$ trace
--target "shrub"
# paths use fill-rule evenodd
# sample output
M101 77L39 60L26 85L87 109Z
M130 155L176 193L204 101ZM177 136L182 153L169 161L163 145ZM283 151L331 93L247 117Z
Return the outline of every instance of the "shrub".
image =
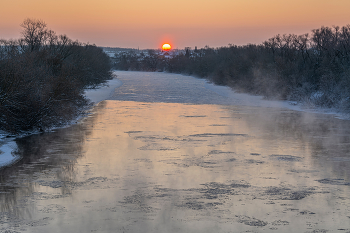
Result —
M0 129L13 133L17 133L32 130L44 130L51 127L65 124L79 115L84 109L88 103L83 94L84 88L93 87L111 78L109 57L99 48L93 45L83 45L78 42L74 42L64 35L57 36L53 31L46 29L46 24L41 21L26 19L22 25L24 29L22 38L16 41L0 40Z

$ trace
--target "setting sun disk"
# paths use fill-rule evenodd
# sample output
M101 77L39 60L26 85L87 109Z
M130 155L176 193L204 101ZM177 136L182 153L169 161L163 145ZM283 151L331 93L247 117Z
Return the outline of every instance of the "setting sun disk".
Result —
M171 49L171 45L169 44L164 44L163 43L162 48L164 51L169 51Z

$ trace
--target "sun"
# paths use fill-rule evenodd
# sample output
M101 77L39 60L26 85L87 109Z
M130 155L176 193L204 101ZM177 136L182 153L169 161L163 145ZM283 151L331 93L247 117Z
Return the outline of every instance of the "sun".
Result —
M170 51L171 49L171 45L166 43L167 44L163 44L162 47L162 49L165 51Z

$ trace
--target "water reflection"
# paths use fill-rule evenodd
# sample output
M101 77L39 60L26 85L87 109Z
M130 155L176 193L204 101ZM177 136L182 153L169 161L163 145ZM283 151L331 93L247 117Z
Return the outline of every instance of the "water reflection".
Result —
M330 115L321 115L277 109L210 105L194 105L170 103L149 103L122 101L104 101L97 106L94 113L82 123L50 133L35 135L17 140L18 152L23 158L20 162L1 171L0 207L1 211L1 230L36 232L48 232L54 228L60 231L77 232L228 232L271 232L294 232L331 231L339 229L350 231L350 192L349 122L337 119Z
M15 142L17 146L13 154L21 159L16 163L11 166L3 167L0 174L0 211L4 214L11 216L11 219L30 217L34 208L34 203L29 204L22 198L30 196L37 191L37 185L36 181L42 177L51 178L62 184L59 189L59 195L63 196L70 193L64 184L68 181L74 179L74 170L77 159L83 155L82 152L86 138L91 134L91 128L94 124L94 117L89 117L84 120L87 123L73 125L67 128L58 129L53 132L33 135L16 139ZM102 103L96 107L96 111L105 105Z
M341 177L349 181L350 175L350 147L350 121L338 119L331 115L308 113L288 110L282 111L272 111L266 108L254 109L254 114L248 114L247 121L250 128L259 128L270 135L266 137L272 140L288 140L288 143L294 143L300 147L309 147L310 153L312 157L312 162L317 164L318 167L323 167L331 170L335 177Z

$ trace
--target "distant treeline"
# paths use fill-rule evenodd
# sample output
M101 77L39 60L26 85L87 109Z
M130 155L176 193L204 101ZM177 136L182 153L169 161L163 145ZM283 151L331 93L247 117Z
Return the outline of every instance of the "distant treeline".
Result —
M111 65L109 57L99 48L94 45L84 45L70 39L65 35L59 35L48 29L43 21L39 20L26 19L22 24L22 38L15 40L0 40L0 130L15 133L31 130L40 130L64 124L78 116L87 104L87 100L84 97L84 89L94 87L111 78Z
M227 47L213 48L207 47L193 50L186 48L185 52L172 56L161 56L152 51L147 55L131 53L124 53L116 54L115 61L115 68L123 70L134 70L163 71L187 74L208 79L219 85L228 85L236 90L264 96L268 98L296 101L322 107L332 107L347 111L350 111L350 25L342 27L323 27L313 30L310 34L298 35L291 34L287 35L278 35L258 45L251 44L243 46L231 45Z

